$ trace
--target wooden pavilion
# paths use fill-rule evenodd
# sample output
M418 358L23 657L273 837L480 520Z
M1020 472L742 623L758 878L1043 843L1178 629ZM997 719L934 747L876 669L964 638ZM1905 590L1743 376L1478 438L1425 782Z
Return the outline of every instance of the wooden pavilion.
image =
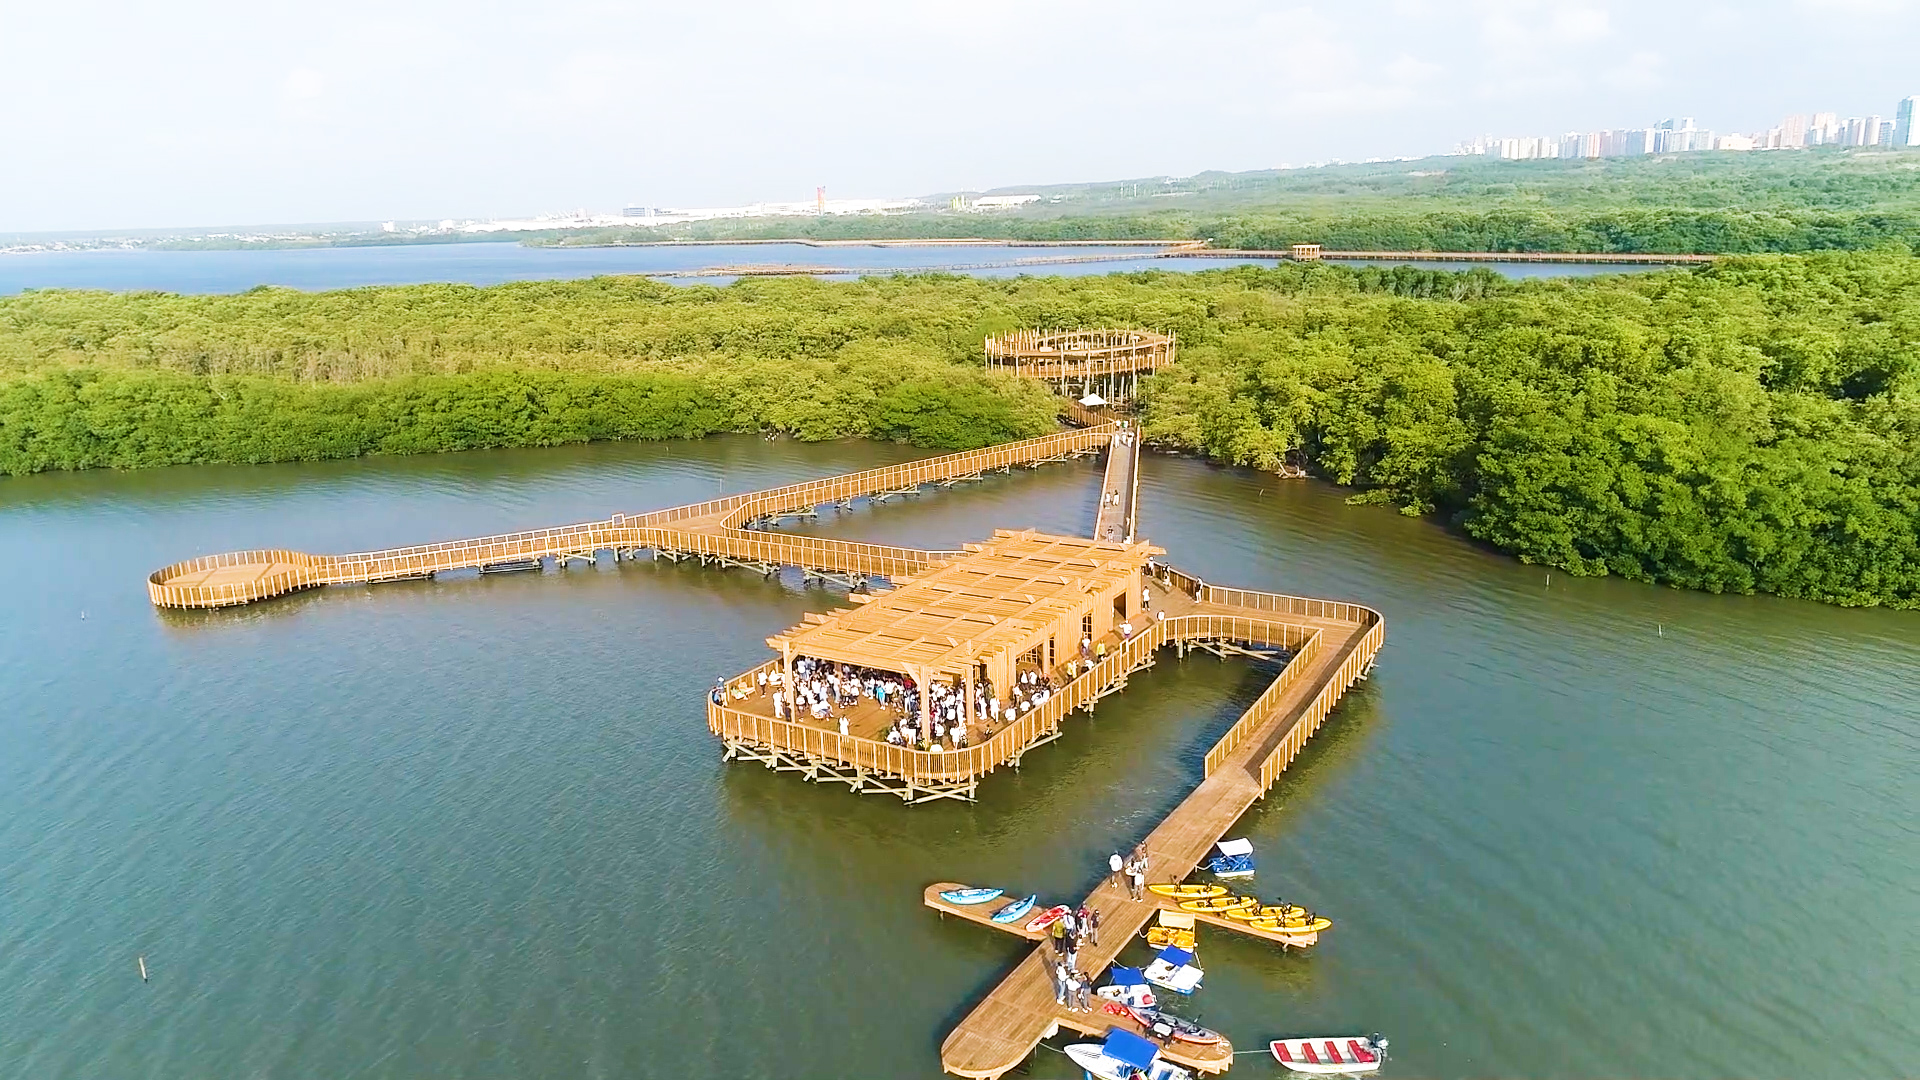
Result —
M785 685L792 687L795 658L804 657L904 675L919 687L919 724L922 739L930 737L930 687L937 682L959 685L964 696L967 722L974 730L991 708L975 691L982 678L1003 706L1021 663L1049 674L1074 656L1083 638L1101 640L1136 610L1147 560L1165 551L1146 543L1117 544L1076 537L998 530L987 543L967 545L963 556L895 580L892 590L854 598L859 606L822 615L810 613L804 622L766 640L779 654Z

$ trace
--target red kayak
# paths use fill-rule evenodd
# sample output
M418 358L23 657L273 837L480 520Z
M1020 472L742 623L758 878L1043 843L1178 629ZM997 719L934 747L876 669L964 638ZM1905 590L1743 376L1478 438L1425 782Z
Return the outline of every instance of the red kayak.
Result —
M1046 910L1037 915L1027 923L1025 929L1029 932L1038 932L1044 930L1069 913L1071 908L1065 905L1057 905Z

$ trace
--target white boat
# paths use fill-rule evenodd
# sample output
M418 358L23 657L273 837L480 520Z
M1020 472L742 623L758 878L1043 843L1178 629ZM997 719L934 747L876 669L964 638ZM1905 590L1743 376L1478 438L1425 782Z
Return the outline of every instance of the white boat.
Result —
M1118 1028L1109 1028L1104 1044L1072 1044L1065 1048L1066 1055L1084 1070L1088 1077L1104 1080L1192 1080L1191 1072L1161 1058L1157 1047L1147 1039Z
M1269 1049L1278 1062L1293 1072L1312 1075L1362 1075L1377 1072L1386 1056L1388 1041L1376 1035L1370 1038L1355 1036L1328 1036L1272 1040Z
M1095 994L1103 1000L1112 1001L1134 1008L1152 1009L1156 1003L1155 995L1145 983L1138 984L1109 985L1096 988Z
M1199 988L1205 971L1192 964L1193 954L1187 950L1169 947L1162 950L1142 973L1145 980L1162 988L1188 996Z
M1209 860L1208 866L1217 878L1227 879L1253 876L1255 872L1252 843L1243 838L1218 841L1216 845L1217 855Z

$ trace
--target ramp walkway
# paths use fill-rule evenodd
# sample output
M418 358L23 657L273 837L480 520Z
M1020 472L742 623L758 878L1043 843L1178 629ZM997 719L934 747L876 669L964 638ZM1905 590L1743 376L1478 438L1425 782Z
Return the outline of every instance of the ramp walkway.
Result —
M1099 510L1094 531L1095 539L1111 543L1131 543L1137 523L1136 505L1140 446L1137 431L1124 427L1115 433L1109 444Z

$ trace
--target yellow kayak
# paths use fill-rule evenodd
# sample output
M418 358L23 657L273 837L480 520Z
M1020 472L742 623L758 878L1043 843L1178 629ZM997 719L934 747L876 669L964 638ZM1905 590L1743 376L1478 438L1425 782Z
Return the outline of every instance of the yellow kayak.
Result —
M1258 900L1250 897L1234 897L1216 896L1207 898L1181 901L1178 905L1180 910L1198 913L1225 914L1259 906Z
M1266 905L1227 913L1227 917L1236 919L1247 920L1258 918L1269 918L1285 920L1303 919L1311 913L1299 905Z
M1257 917L1245 920L1247 925L1255 929L1285 934L1305 934L1321 932L1331 927L1331 921L1323 917L1308 914L1297 918Z
M1229 890L1224 886L1209 884L1181 884L1164 883L1148 885L1148 890L1158 895L1182 899L1225 897Z
M1184 929L1161 926L1148 927L1145 933L1146 940L1150 946L1157 948L1174 947L1192 951L1195 946L1195 932L1190 929Z

